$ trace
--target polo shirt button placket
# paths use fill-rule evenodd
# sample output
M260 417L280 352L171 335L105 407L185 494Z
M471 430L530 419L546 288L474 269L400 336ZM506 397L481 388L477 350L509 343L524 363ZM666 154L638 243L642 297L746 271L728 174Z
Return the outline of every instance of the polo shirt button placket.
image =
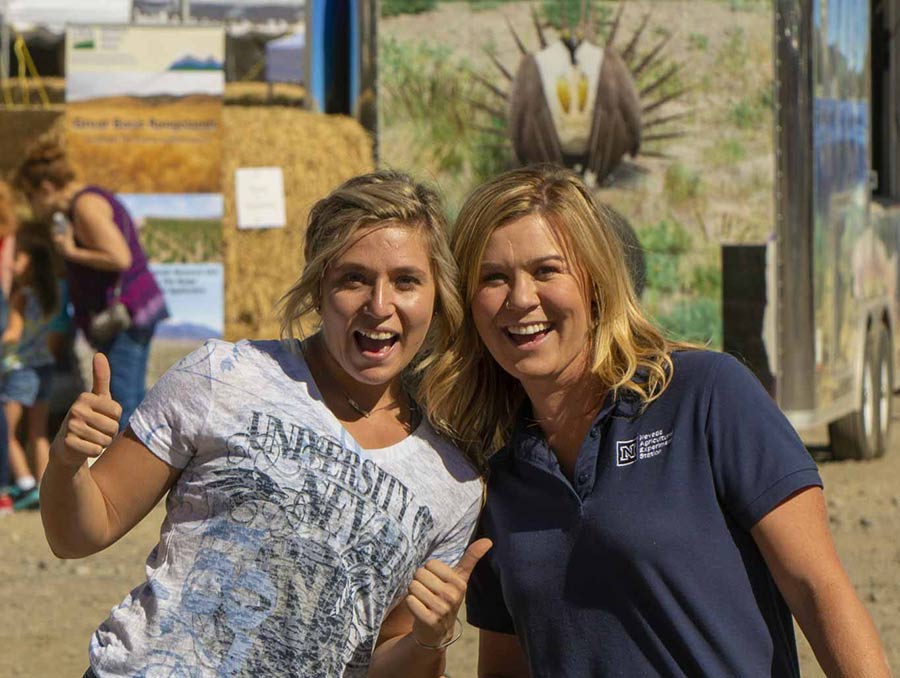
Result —
M585 470L578 474L577 480L580 485L584 485L588 480L588 474Z

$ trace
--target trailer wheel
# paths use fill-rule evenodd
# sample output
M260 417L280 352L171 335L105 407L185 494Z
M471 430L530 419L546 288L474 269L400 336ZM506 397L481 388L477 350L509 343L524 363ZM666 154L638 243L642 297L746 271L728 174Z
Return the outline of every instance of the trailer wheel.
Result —
M879 323L870 330L865 349L860 409L829 425L829 431L832 453L836 459L866 460L882 456L885 452L890 434L892 407L890 335L883 324Z
M879 439L875 457L883 457L890 445L893 415L893 348L891 342L891 334L887 326L879 323L879 349L878 378L875 383L879 394L878 431Z

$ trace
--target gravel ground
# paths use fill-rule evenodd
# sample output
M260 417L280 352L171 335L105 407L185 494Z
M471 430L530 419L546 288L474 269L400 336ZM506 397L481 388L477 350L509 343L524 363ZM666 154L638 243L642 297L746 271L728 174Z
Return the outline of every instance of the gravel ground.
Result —
M80 676L87 662L87 638L112 608L144 577L143 562L156 540L163 513L159 506L125 538L105 552L80 561L59 561L50 553L43 536L39 515L33 511L0 518L0 595L4 612L0 618L0 676L53 677ZM860 595L872 615L886 647L892 668L900 670L900 483L900 425L895 425L892 448L883 459L865 463L821 461L820 467L826 486L832 531L844 563ZM477 630L466 627L462 640L450 648L448 671L452 678L475 678ZM822 675L801 635L800 646L805 676Z

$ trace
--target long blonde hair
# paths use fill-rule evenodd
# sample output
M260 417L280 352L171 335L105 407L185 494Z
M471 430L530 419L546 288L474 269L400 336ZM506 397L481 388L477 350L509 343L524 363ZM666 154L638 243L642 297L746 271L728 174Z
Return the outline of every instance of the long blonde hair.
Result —
M435 315L415 369L422 370L434 359L430 347L433 336L455 334L462 322L463 310L458 291L458 270L447 240L447 224L437 192L403 173L392 170L381 170L351 178L313 206L308 217L304 248L305 262L301 275L279 301L281 337L294 347L296 338L305 336L301 320L319 307L322 281L330 262L347 250L357 239L362 230L377 224L392 223L418 230L426 239L436 290Z
M475 189L461 209L451 239L451 248L460 268L460 294L469 305L479 286L479 270L487 243L495 229L529 215L538 215L545 219L560 239L567 256L586 282L592 317L590 371L607 390L632 392L645 406L661 395L672 377L671 350L684 345L669 341L642 313L633 290L621 244L605 210L597 204L589 190L574 173L554 165L539 165L507 172ZM421 386L435 426L455 439L471 457L481 460L506 442L515 414L525 397L523 387L494 361L477 333L471 312L466 313L459 332L436 336L435 359Z

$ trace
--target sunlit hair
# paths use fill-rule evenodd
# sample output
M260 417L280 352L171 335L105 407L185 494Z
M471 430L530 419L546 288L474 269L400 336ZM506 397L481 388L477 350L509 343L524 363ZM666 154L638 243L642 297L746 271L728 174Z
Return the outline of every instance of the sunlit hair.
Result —
M431 338L437 334L456 334L462 321L463 312L457 285L457 266L451 254L447 240L447 225L438 194L428 186L416 182L407 175L393 170L381 170L350 179L315 204L309 214L304 246L305 263L301 275L280 301L281 337L294 345L294 338L305 336L301 321L319 307L322 281L330 263L353 245L363 230L376 225L395 224L415 229L424 235L436 289L436 312L417 364L419 371L428 366L434 358L430 350Z
M13 192L8 184L0 179L0 238L13 233L17 227L17 219L15 209L15 200Z
M661 395L672 377L671 350L684 345L670 342L642 313L633 290L622 247L609 218L576 174L554 165L539 165L504 173L474 190L462 207L451 237L451 248L460 268L460 290L467 305L471 303L479 285L479 271L488 241L495 229L529 215L540 215L553 230L570 265L581 276L591 306L592 326L590 370L606 390L632 392L645 406ZM426 400L432 404L437 425L471 455L485 457L505 443L516 412L526 396L521 385L492 358L479 336L470 311L466 313L459 331L436 336L435 361L423 379L422 389Z
M26 151L24 157L15 170L13 176L13 182L16 188L29 197L37 191L43 181L48 181L57 189L64 187L75 179L76 174L69 160L64 146L57 137L51 135L38 138Z

